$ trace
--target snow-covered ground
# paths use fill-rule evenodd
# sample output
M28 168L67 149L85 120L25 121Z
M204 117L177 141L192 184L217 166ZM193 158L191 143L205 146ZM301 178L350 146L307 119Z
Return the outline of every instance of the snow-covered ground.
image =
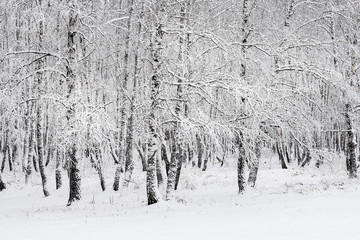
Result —
M316 240L320 239L329 240L360 240L360 232L357 228L360 224L360 192L358 180L348 180L345 171L333 171L302 169L293 169L287 170L263 168L259 173L259 178L255 189L248 189L244 195L237 195L236 170L232 167L210 166L208 171L203 172L198 169L184 169L175 200L168 202L163 201L153 206L146 206L145 174L136 172L132 183L127 191L123 190L117 193L111 190L111 178L107 179L108 189L102 193L95 174L83 179L83 200L69 207L65 206L68 194L67 181L61 190L56 191L52 188L50 197L46 198L42 197L41 185L37 179L33 179L34 186L24 187L20 184L13 183L4 191L0 193L0 240L16 240L99 239L150 239L183 240L196 239L203 240L242 239L246 240L257 239Z

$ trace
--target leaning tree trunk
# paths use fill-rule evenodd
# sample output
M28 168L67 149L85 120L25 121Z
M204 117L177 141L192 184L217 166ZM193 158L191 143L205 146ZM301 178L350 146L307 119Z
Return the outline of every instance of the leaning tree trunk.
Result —
M68 165L70 192L67 206L70 206L73 202L81 199L81 187L80 164L78 156L77 135L75 131L75 127L76 101L76 74L75 70L76 60L76 49L75 36L77 32L76 27L78 21L78 17L74 9L75 5L74 1L69 1L69 7L68 38L68 54L67 75L68 90L67 97L70 105L67 112L67 117L68 125L70 128L71 133L70 140L70 144L68 147L67 152L69 164Z
M252 163L250 171L248 180L248 184L250 187L254 187L257 179L257 177L259 166L260 159L261 153L261 141L260 139L256 139L255 146L255 158Z
M356 141L354 132L353 127L353 125L350 113L351 107L349 103L348 102L345 106L345 118L347 129L347 140L346 159L346 163L349 176L352 179L357 177L356 155Z
M101 153L99 147L96 147L93 153L93 150L90 150L90 161L92 166L96 171L98 174L102 191L105 191L106 189L105 179L103 173L101 161ZM95 151L95 155L94 153Z

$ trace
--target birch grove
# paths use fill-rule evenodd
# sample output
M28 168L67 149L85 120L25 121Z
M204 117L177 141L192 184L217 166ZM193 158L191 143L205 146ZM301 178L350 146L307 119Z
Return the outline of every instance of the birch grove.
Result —
M240 193L246 192L246 185L255 187L262 148L273 149L283 169L291 166L321 168L329 156L339 153L344 155L349 178L357 178L359 152L360 60L359 36L360 2L348 0L339 1L249 0L202 1L198 0L159 1L151 0L104 0L94 1L70 0L38 0L34 1L2 0L0 4L0 192L8 186L5 173L13 173L16 178L29 185L36 174L41 176L44 197L51 193L48 179L56 179L56 189L64 187L69 189L68 205L81 199L81 181L87 172L96 171L102 191L119 191L131 185L134 172L146 172L146 194L149 205L160 201L173 199L183 172L190 168L206 171L211 164L226 164L231 157L237 160L238 188Z

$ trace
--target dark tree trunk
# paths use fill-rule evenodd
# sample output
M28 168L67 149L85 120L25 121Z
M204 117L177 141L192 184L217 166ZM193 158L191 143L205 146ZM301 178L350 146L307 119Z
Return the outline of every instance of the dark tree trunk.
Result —
M202 162L203 148L200 136L197 134L196 133L197 147L198 158L197 164L198 168L201 168L202 164Z
M284 157L284 153L282 147L280 143L276 143L276 149L279 159L279 160L281 164L282 169L287 169L287 165Z
M356 141L354 132L353 128L353 124L350 113L351 109L350 103L349 105L348 102L345 106L345 117L347 132L347 140L346 159L346 163L349 176L352 179L357 177L356 155Z
M246 154L245 149L243 143L244 140L243 139L242 133L239 133L236 140L238 147L238 157L237 170L238 186L239 192L240 194L244 192L245 188L245 175L244 177L245 172L246 158Z
M7 151L7 147L4 147L2 151L3 157L2 163L1 166L1 173L3 173L5 169L5 165L8 157Z
M9 171L13 171L13 164L14 162L12 150L10 146L11 145L7 146L8 164L9 162Z
M287 27L291 26L290 25L290 21L291 17L294 13L294 0L289 0L289 5L287 6L286 13L285 21L284 25Z
M77 154L77 150L75 145L69 148L68 156L69 158L69 170L68 168L69 176L69 182L70 192L67 206L70 206L73 202L81 199L81 180L79 167L79 163L78 159L76 155Z
M300 148L298 143L295 143L295 149L294 147L295 151L295 157L297 160L298 166L300 166L302 161L301 153L300 152Z
M1 174L0 175L0 192L5 189L6 189L6 186L2 179Z

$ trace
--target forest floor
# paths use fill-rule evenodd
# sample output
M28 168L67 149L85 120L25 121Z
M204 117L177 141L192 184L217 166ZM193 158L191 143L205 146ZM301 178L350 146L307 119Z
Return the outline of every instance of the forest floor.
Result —
M83 199L66 208L68 193L67 179L64 173L64 187L56 192L53 181L49 181L51 196L44 199L39 179L33 179L33 186L25 187L19 183L8 181L8 189L0 193L0 240L33 240L82 239L91 240L124 239L134 240L138 239L195 240L220 240L239 239L250 240L255 239L298 240L356 240L360 239L360 232L358 227L360 223L360 195L359 180L348 180L345 171L318 170L309 168L301 169L267 169L263 167L259 173L257 184L254 189L248 188L243 195L237 194L236 168L213 165L205 173L195 168L185 168L174 201L163 202L150 206L146 206L145 173L136 172L129 188L116 193L111 190L111 178L107 179L107 190L102 192L95 173L84 178L82 185Z

